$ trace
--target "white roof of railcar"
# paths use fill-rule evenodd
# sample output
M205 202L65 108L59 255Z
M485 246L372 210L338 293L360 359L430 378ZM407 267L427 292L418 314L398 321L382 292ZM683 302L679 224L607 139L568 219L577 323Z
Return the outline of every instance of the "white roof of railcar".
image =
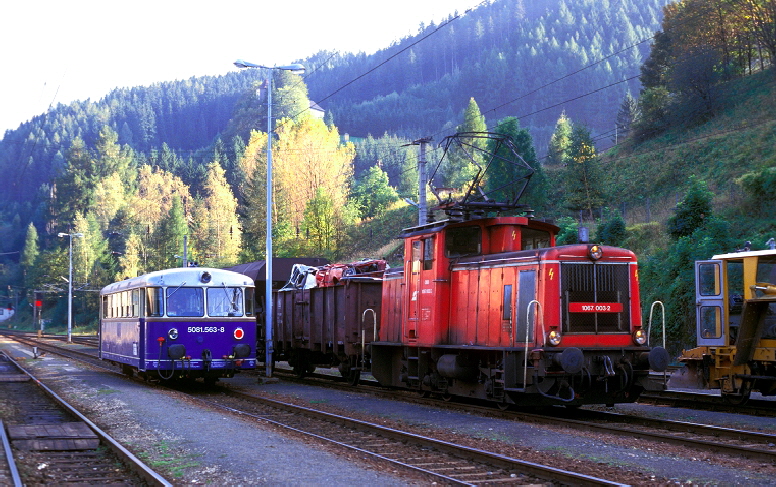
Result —
M215 287L230 286L244 286L253 287L253 281L248 277L239 273L223 269L199 267L181 267L156 271L140 276L113 283L103 288L99 294L105 294L142 287L153 286L165 287L186 285L191 286ZM210 282L202 282L201 278L206 273L210 274Z
M758 251L750 251L738 252L723 254L716 255L712 257L713 260L717 260L740 259L745 257L766 256L776 256L776 250L760 250Z

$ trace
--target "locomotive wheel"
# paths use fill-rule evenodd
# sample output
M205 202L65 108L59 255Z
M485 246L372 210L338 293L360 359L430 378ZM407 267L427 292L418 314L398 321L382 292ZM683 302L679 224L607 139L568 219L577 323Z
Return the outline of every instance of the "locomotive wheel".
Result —
M511 408L511 403L501 402L496 403L496 404L499 410L505 411Z
M447 393L443 393L441 396L442 400L446 402L451 402L454 396L451 394Z

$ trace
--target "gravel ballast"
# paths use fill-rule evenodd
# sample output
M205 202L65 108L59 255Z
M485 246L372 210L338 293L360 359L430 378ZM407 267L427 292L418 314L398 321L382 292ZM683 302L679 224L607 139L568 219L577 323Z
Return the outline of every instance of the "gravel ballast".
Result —
M0 339L0 346L16 358L22 358L45 383L47 378L58 378L47 384L76 406L81 408L103 428L176 485L208 484L217 485L333 485L403 485L420 482L397 477L390 466L364 461L355 454L342 454L334 448L311 444L301 437L283 433L272 427L188 402L184 394L169 390L149 387L142 383L80 366L56 356L33 360L27 348ZM391 426L454 441L467 441L470 445L500 452L505 455L638 485L652 485L662 483L724 485L776 485L776 468L770 465L685 450L676 447L596 434L586 434L540 425L474 415L441 407L437 408L372 397L366 394L283 382L258 384L256 374L244 374L219 382L235 389L339 413L346 412ZM762 419L730 414L633 405L615 407L614 411L675 418L759 430L766 426Z

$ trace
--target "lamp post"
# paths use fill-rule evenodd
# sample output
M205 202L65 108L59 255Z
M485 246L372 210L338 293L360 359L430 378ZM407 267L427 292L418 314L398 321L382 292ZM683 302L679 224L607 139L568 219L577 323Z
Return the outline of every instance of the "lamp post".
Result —
M267 80L267 172L266 195L266 224L265 291L265 365L266 377L272 377L272 366L273 342L271 318L272 314L272 188L272 86L273 79L271 71L276 70L290 71L295 74L304 74L305 68L300 64L293 64L285 66L268 67L251 63L242 60L238 60L233 64L241 69L248 68L258 68L270 70Z
M72 298L73 286L72 284L73 280L72 243L73 237L80 238L84 236L82 233L58 233L58 237L69 237L69 268L68 291L68 314L67 337L67 342L72 343Z

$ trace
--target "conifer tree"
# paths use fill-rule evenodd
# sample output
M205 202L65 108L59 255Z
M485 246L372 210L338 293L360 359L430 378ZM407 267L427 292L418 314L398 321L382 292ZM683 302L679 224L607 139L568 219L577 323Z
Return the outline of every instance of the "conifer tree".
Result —
M27 276L29 275L30 271L36 264L37 259L40 254L40 250L38 246L38 235L37 230L33 223L30 222L27 229L24 247L21 256L20 264L21 264L25 281L25 286L30 287L30 283L27 282Z
M565 165L571 141L572 129L572 125L571 121L563 111L557 121L554 130L548 146L547 165Z
M586 212L588 218L592 220L594 216L594 209L598 208L604 203L604 184L595 147L589 130L586 126L579 124L574 124L564 172L564 180L566 205L569 209Z

